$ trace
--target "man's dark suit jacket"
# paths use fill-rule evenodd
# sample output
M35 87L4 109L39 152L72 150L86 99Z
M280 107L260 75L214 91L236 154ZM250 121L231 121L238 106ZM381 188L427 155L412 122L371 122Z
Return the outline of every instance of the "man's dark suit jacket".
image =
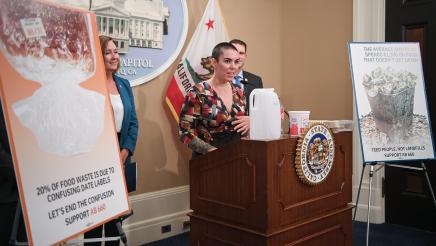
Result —
M246 109L248 113L249 111L249 98L252 91L257 88L263 88L263 85L261 77L246 71L243 71L243 77L242 82L244 85L244 91L246 98Z

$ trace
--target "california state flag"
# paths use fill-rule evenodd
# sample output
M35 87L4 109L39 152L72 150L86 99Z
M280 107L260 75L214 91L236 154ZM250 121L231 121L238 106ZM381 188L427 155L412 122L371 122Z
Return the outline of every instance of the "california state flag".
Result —
M211 65L211 56L212 50L216 44L227 41L228 37L224 22L218 2L214 0L209 0L204 13L179 64L170 82L166 95L166 102L176 120L179 121L179 116L185 95L190 91L194 84L209 79L213 73L213 69Z

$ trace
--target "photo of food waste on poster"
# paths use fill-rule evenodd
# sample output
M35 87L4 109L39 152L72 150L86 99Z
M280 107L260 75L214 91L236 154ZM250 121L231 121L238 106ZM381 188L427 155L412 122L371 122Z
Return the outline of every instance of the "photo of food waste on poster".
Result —
M385 162L407 160L419 160L434 159L434 145L432 137L432 131L428 111L419 43L349 43L349 50L350 61L357 111L361 143L364 162Z
M9 138L28 238L31 245L50 245L60 243L95 227L109 220L128 213L129 207L123 171L120 161L119 148L105 82L106 78L96 28L95 17L92 13L41 1L26 0L20 1L0 0L0 84L1 100Z

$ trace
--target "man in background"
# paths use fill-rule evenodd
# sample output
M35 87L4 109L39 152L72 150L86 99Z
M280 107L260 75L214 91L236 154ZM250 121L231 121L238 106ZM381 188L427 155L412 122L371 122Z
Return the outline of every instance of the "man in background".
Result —
M234 39L228 42L235 46L238 51L241 65L237 71L235 77L233 81L234 84L241 85L244 91L246 98L246 110L249 114L249 98L252 91L256 88L263 88L263 85L261 77L249 72L243 70L244 65L247 57L247 44L243 41L238 39Z

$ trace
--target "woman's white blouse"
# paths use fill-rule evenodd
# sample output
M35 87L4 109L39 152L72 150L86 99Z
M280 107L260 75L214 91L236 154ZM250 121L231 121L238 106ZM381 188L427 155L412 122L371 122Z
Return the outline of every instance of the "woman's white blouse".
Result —
M116 129L119 133L121 130L124 113L124 109L123 104L121 98L119 94L110 94L111 105L112 105L114 116Z

